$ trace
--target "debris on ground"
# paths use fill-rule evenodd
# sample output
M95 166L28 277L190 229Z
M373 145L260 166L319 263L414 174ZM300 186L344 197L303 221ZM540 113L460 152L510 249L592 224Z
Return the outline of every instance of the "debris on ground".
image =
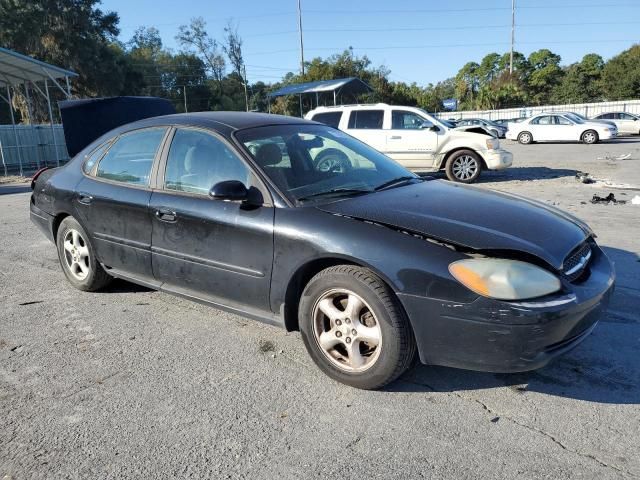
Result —
M493 423L497 423L500 419L500 418L501 417L497 416L491 419L492 424Z
M615 156L612 155L608 153L601 157L597 157L597 160L611 162L626 160L630 159L631 155L631 153L623 154Z
M575 176L576 180L579 182L586 184L591 184L596 182L596 181L589 173L578 171Z
M592 197L591 202L593 204L624 204L627 202L624 200L618 200L616 199L614 194L612 193L608 193L610 194L605 197L601 197L597 195L597 194Z
M631 203L635 205L640 205L640 195L636 195L632 198Z

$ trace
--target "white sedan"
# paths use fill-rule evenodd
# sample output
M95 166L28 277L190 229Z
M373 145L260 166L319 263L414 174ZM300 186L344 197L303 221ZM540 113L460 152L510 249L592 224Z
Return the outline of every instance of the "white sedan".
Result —
M625 112L608 112L610 113L605 113L595 116L594 119L612 121L616 126L621 134L640 134L640 115L632 114Z
M590 144L616 137L618 132L616 126L589 121L585 121L576 116L569 113L559 113L555 112L540 114L518 123L509 123L506 139L516 140L522 144L528 144L539 141L579 141Z

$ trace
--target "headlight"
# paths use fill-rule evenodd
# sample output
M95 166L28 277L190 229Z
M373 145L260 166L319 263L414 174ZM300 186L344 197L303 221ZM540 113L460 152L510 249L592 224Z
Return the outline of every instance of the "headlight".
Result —
M561 284L558 278L549 272L537 266L524 262L515 260L484 258L472 258L454 262L449 265L449 270L453 277L469 289L482 296L503 300L523 300L543 296L560 290Z
M487 138L486 141L486 145L488 149L498 149L499 147L499 140L496 138Z

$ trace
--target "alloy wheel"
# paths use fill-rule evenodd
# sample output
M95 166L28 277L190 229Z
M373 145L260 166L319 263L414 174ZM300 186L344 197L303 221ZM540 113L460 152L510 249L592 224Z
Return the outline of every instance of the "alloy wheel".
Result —
M596 139L596 134L592 132L586 132L583 137L584 142L587 143L592 144L590 143L595 143Z
M382 345L382 332L378 321L374 312L360 296L351 291L344 289L332 289L321 295L314 305L313 314L313 328L315 339L322 352L331 363L342 370L349 372L362 372L373 366L379 357Z
M67 268L74 277L78 280L82 280L86 279L90 272L90 266L89 249L86 241L78 231L74 229L69 229L65 235L63 244L64 250L64 256Z
M469 155L462 155L454 160L452 167L452 170L455 177L456 178L461 181L468 180L473 177L476 173L479 167L478 163L476 159Z

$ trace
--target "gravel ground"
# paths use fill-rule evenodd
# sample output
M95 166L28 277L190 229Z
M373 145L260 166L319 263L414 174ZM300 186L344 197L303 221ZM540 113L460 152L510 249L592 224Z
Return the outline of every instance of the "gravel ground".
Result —
M360 391L332 382L313 366L298 335L123 282L116 282L103 294L74 291L61 274L54 249L28 220L28 194L5 191L0 204L0 478L303 478L576 478L631 478L640 476L640 364L637 359L640 345L640 205L593 205L587 202L594 193L630 200L639 190L617 190L576 183L575 171L586 171L599 178L640 188L640 142L636 139L598 145L504 145L516 155L513 169L487 174L481 186L530 196L566 209L589 222L616 265L619 284L610 310L593 333L581 346L538 372L514 375L484 374L445 368L417 366L383 392ZM632 153L632 159L622 161L596 160L606 154Z

